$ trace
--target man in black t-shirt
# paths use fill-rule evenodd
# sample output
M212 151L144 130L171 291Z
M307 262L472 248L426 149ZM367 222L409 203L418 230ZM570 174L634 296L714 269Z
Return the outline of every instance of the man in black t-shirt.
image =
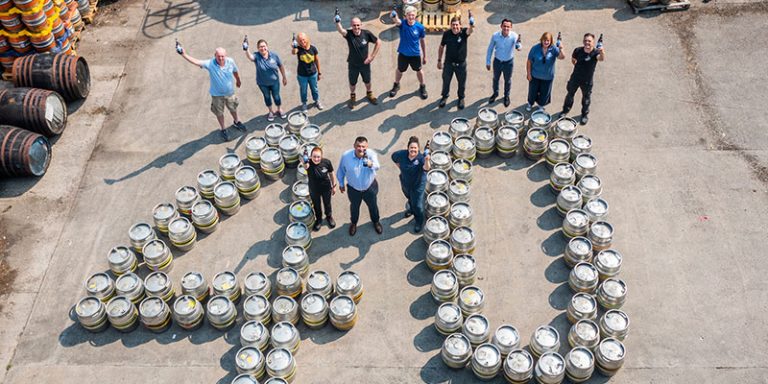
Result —
M362 22L360 18L355 17L351 19L351 28L347 30L342 27L340 17L335 17L337 31L344 37L348 44L349 50L347 61L348 63L348 77L350 88L350 98L348 102L348 106L350 110L354 108L356 100L355 91L358 77L362 77L364 83L366 88L366 97L370 103L375 105L378 103L376 98L371 91L371 69L370 64L378 53L380 48L381 43L377 37L368 30L362 29ZM368 44L374 44L373 52L369 53Z
M461 28L461 23L460 18L454 16L451 20L451 25L450 30L444 32L439 49L438 57L437 68L442 70L443 85L439 107L443 108L446 104L449 92L450 84L452 78L455 73L458 84L458 109L463 109L465 105L464 103L466 79L467 75L466 61L467 53L467 43L468 37L472 34L474 27L471 19L469 28ZM442 60L444 50L446 52L445 57L445 65Z
M584 46L576 48L573 52L572 57L572 61L574 68L566 87L567 91L561 116L567 115L574 103L574 97L577 90L581 88L582 96L582 105L580 121L580 125L586 125L588 121L589 107L591 103L591 96L594 74L598 61L604 61L605 57L605 53L602 47L595 48L595 36L590 33L586 33L583 40Z

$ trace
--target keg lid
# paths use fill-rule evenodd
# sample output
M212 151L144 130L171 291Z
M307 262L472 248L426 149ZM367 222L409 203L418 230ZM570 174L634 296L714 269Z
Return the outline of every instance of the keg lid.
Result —
M125 292L123 293L131 292L142 286L142 281L139 276L134 273L127 273L118 277L115 283L116 290L119 292Z
M540 126L547 125L551 123L551 115L542 110L538 110L531 113L531 119L534 123L535 124Z
M518 139L518 130L513 127L507 126L501 126L497 132L497 136L501 139L507 141L513 141Z
M449 200L448 196L441 192L437 191L429 194L427 198L427 204L430 206L439 208L449 206Z
M209 169L203 171L198 174L197 179L198 185L202 188L211 188L219 181L219 177L218 173L214 170Z
M162 203L155 206L153 210L153 218L156 220L167 220L173 217L176 213L176 208L173 204L169 203Z
M91 317L98 313L102 307L102 302L96 297L89 296L81 299L77 304L75 308L75 311L78 317L84 318Z
M469 333L473 335L485 335L489 328L489 321L484 315L478 314L472 314L468 316L464 324L464 329Z
M244 182L251 182L257 179L258 177L256 170L251 166L245 165L238 168L235 173L235 179L239 182L243 183Z
M582 194L581 190L577 187L569 185L560 190L560 195L565 201L570 202L578 202L582 200Z
M166 255L169 251L166 245L162 240L158 239L154 239L143 246L142 252L146 261L148 259L153 260L158 259L162 256Z
M582 236L578 236L571 239L568 244L568 247L571 252L576 255L583 256L588 255L592 253L592 246L591 241L587 238Z
M452 256L452 248L448 242L441 239L431 241L428 251L429 254L437 258L444 259L448 258Z
M463 356L468 355L472 351L470 342L468 338L464 335L459 333L448 335L444 342L444 348L450 355L455 356Z
M514 326L505 324L501 326L495 331L494 338L501 346L508 347L517 346L520 342L520 336L518 330Z
M620 267L623 259L622 255L619 251L612 249L605 249L607 250L600 251L596 257L596 263L610 269L616 269Z
M575 120L571 118L566 117L562 117L564 118L559 119L556 123L557 128L565 132L571 132L576 130L577 124Z
M620 310L613 309L606 312L603 317L603 321L607 328L614 331L618 332L622 332L628 329L629 325L629 319L626 313Z
M437 288L444 291L448 291L452 289L457 286L457 278L453 271L447 270L439 270L433 277L433 285Z
M547 141L548 137L548 136L545 130L540 128L530 128L526 134L526 138L531 141L537 143L543 143Z
M456 195L461 196L465 195L469 193L470 185L467 181L458 179L450 181L449 188L450 192Z
M453 162L452 167L453 171L458 173L461 174L467 174L471 172L472 168L472 163L465 159L460 159L462 158L458 159L457 159Z
M282 161L282 155L278 149L269 147L263 150L260 154L260 163L274 163Z
M449 230L449 226L447 220L441 216L433 216L427 220L426 227L429 232L437 234L445 232Z
M297 149L301 143L298 138L294 135L287 135L280 139L279 144L280 149L284 151L293 151Z
M278 296L274 301L272 306L274 311L279 314L284 315L290 313L295 310L297 305L294 299L288 296Z
M295 222L288 225L286 231L288 237L293 240L298 240L306 237L309 235L309 231L307 227L304 223L299 222Z
M204 276L200 272L192 271L188 272L182 277L181 282L182 289L186 291L193 291L197 289L202 286L205 282Z
M246 141L246 147L247 151L252 152L258 153L262 150L268 145L266 140L264 137L250 136Z
M221 316L229 311L233 304L229 298L225 296L221 295L217 295L210 299L207 305L207 312L215 316Z
M478 346L474 354L474 360L480 365L487 368L493 367L499 364L501 360L501 354L499 350L496 346L492 344L486 343Z
M241 338L242 338L250 342L254 342L263 338L268 337L267 329L260 321L256 320L252 320L246 322L241 328L240 332Z
M148 223L140 222L133 225L129 230L129 238L133 241L140 242L154 237L154 232L152 228Z
M570 146L566 140L562 139L555 139L549 142L548 147L549 151L554 152L552 153L564 155L570 153Z
M565 371L565 362L562 356L555 352L545 352L540 358L538 364L540 371L544 374L548 376L557 376L562 375Z
M284 286L292 286L300 282L300 276L298 272L294 268L288 267L284 267L277 272L276 277L276 281L279 285Z
M602 291L606 294L611 297L616 298L624 297L627 293L627 287L624 281L619 279L614 278L610 278L605 280L602 284Z
M601 341L598 347L599 352L606 360L613 361L620 361L624 359L625 353L625 348L622 342L614 338L606 338Z
M311 124L304 127L300 130L300 136L306 140L308 140L315 139L319 137L321 133L321 129L317 125Z
M571 304L575 310L581 313L591 313L595 310L597 305L594 297L586 293L581 292L574 295L571 300Z
M301 181L298 181L292 185L292 193L298 196L309 196L309 187L308 183Z
M182 295L176 299L174 303L173 308L174 313L183 316L189 315L194 313L196 308L199 304L198 300L194 296L188 295Z
M435 151L437 152L432 153L430 157L430 161L433 165L440 166L444 166L450 164L451 160L450 161L450 157L446 152L440 151Z
M244 374L240 374L233 379L232 384L259 384L258 380L251 374L247 373L242 373Z
M545 349L549 349L555 347L559 341L559 334L557 330L553 327L548 325L540 326L535 330L533 335L533 339L541 346Z
M470 274L476 270L476 262L475 258L471 255L467 254L462 254L456 256L453 261L453 269L457 272L463 274Z
M453 323L461 321L462 315L460 308L455 304L451 302L447 302L440 305L437 311L437 317L444 323Z
M308 287L315 291L321 291L327 289L331 284L331 280L330 276L327 272L319 270L311 271L307 279L306 283Z
M566 215L565 219L571 226L576 227L582 227L588 225L589 221L587 214L583 210L579 209L573 209L568 211Z
M297 336L297 330L293 324L286 321L276 323L272 328L271 333L272 340L276 343L280 344L284 344L289 342Z
M157 293L161 292L171 285L170 279L166 273L159 271L155 271L150 274L145 278L144 285L147 292L153 293Z
M221 292L230 290L230 289L238 287L237 276L232 272L228 271L224 271L216 274L212 282L214 290Z
M237 193L237 189L233 183L226 181L220 182L214 187L214 196L220 199L225 199L235 197Z
M310 203L304 200L299 200L290 204L289 210L289 214L293 217L298 219L302 219L308 217L313 214L312 205L311 207Z
M451 207L451 216L458 219L466 219L472 217L472 210L470 205L464 202L456 202ZM452 184L453 187L453 181Z
M239 368L245 371L249 371L254 369L263 363L263 355L257 348L253 347L243 347L238 351L236 359L236 363Z
M323 296L317 293L310 293L303 296L301 303L301 307L303 312L309 314L318 314L322 312L327 306L325 299Z
M456 139L455 143L455 147L461 150L471 150L471 149L475 148L475 144L474 139L468 136L461 136Z
M588 136L581 134L578 135L572 138L571 142L573 147L583 151L589 150L592 146L592 141Z
M614 229L613 231L613 226L609 223L605 221L598 221L593 223L590 230L596 237L603 238L611 238L613 235Z
M480 127L481 128L476 129L474 135L477 140L484 141L492 141L494 138L494 132L492 128L484 126Z
M583 262L579 262L573 269L573 273L579 280L584 281L596 281L598 278L598 273L595 267L591 263Z
M308 118L307 114L301 111L293 111L295 112L291 112L288 116L288 121L290 125L297 126L303 125L307 123L308 119Z
M264 384L288 384L288 383L285 379L281 378L273 377L264 382Z
M592 175L586 175L581 178L579 183L579 187L589 190L597 190L601 189L601 182L598 176Z
M175 195L177 202L183 204L187 204L192 202L198 198L197 188L190 186L183 186L176 191Z
M592 213L597 216L602 216L608 213L609 207L607 201L601 198L596 198L589 200L586 204L584 208L587 211Z
M136 308L131 301L127 297L123 296L116 296L108 302L106 307L106 311L109 317L116 318L122 317L131 312Z
M303 247L294 245L286 247L283 251L282 256L284 262L290 265L297 265L307 260L307 254Z
M485 107L487 108L481 108L478 113L478 116L482 121L487 122L496 122L498 119L498 114L494 109Z
M144 317L156 317L163 313L166 309L167 305L161 298L157 297L147 297L140 303L139 310L140 314Z
M436 144L441 147L446 147L451 145L452 143L452 138L450 134L446 132L442 131L438 131L433 134L432 142Z
M136 256L131 249L125 246L119 246L113 247L110 251L108 255L108 263L115 265L119 265L123 264L131 258Z
M267 137L274 138L281 137L285 134L285 130L283 126L279 124L273 123L268 125L265 129L265 134ZM301 113L299 112L294 112L291 114L297 113ZM290 122L290 116L289 118L289 124Z
M586 341L590 341L597 340L599 336L599 329L597 325L594 321L586 319L582 319L574 324L574 331L579 338Z
M510 124L518 124L518 125L523 123L525 119L524 113L514 110L510 111L508 111L505 115L505 121Z
M270 304L267 298L262 295L252 295L247 297L243 304L243 308L244 312L250 315L257 316L262 315L266 313L270 310Z
M534 363L532 356L526 351L522 349L517 349L510 352L507 357L504 367L516 373L527 373L531 371L533 367Z
M244 283L247 290L252 291L260 291L264 289L269 283L267 276L261 272L252 272L247 275Z
M276 372L285 370L293 364L293 359L292 355L288 349L282 348L274 348L267 354L266 363L271 370Z
M465 133L471 130L470 122L465 118L460 117L458 118L454 118L450 123L450 129L460 134Z
M192 206L191 213L192 211L192 216L197 217L205 217L212 213L214 209L214 205L207 200L200 200Z
M439 169L432 169L427 174L427 179L430 184L437 185L442 185L448 182L448 175L443 171Z
M94 295L98 295L106 291L108 291L113 284L111 277L105 273L97 273L92 275L87 279L85 284L86 290L89 294Z
M339 288L344 291L351 291L358 288L361 284L361 280L358 274L352 271L343 271L339 276L336 283Z
M346 317L352 314L355 310L355 304L352 298L348 296L342 295L343 296L338 296L333 299L330 304L330 310L334 316L341 317Z
M479 287L475 286L467 286L462 289L459 296L459 300L467 306L476 307L480 305L484 302L484 293Z
M578 346L572 349L566 356L566 358L571 365L579 369L588 369L594 367L594 356L591 351L587 348L582 346Z
M575 164L581 167L581 168L590 170L595 168L597 165L597 158L593 155L589 153L582 153L577 155L575 160Z
M184 217L178 217L171 221L168 228L170 233L175 234L182 234L188 231L193 230L192 225L188 219Z
M568 163L557 163L554 167L552 173L557 177L563 179L569 179L574 177L576 172L572 164Z
M461 244L468 244L475 240L475 236L474 232L470 227L466 227L462 226L463 227L458 227L452 232L451 239L455 242Z

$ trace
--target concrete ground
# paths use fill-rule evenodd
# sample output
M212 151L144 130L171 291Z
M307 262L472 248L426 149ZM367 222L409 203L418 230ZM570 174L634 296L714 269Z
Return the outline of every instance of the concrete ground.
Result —
M529 46L542 31L562 31L569 52L585 32L605 33L608 60L598 66L590 124L582 130L592 138L616 234L615 246L626 256L621 276L630 287L625 310L632 319L625 366L612 380L596 374L591 382L639 383L765 382L768 334L765 251L768 190L768 95L760 89L768 76L766 22L768 2L695 1L691 10L680 13L634 15L623 1L475 1L464 6L473 8L479 25L470 40L469 84L465 111L457 111L454 96L446 109L438 109L439 72L435 67L439 34L427 35L429 100L418 99L415 75L406 73L399 96L385 99L394 74L397 38L391 24L379 21L387 6L378 1L121 1L101 6L96 24L86 29L80 51L91 64L93 90L89 98L72 113L69 127L54 145L52 165L43 179L0 180L0 364L0 380L9 383L97 383L109 375L116 382L230 382L235 375L234 356L238 348L237 329L223 334L207 326L191 334L175 326L159 336L140 329L129 334L84 332L69 314L73 305L84 293L83 282L90 273L107 270L106 253L113 246L127 243L127 230L134 222L150 220L153 205L171 200L177 187L194 183L198 171L215 167L220 156L230 150L244 156L244 135L222 143L208 108L207 75L177 57L172 44L177 37L194 57L209 57L216 46L225 46L241 67L240 111L251 134L261 135L267 123L253 70L238 48L243 35L267 39L287 64L289 83L282 93L286 107L299 105L294 61L288 51L290 33L305 30L319 49L324 77L319 86L326 111L311 110L310 121L323 127L326 156L336 161L357 135L366 135L384 163L378 177L384 235L376 235L364 211L357 236L349 238L346 196L333 198L338 228L316 232L310 254L313 267L336 275L349 268L361 274L365 287L358 325L349 332L301 330L303 342L297 358L299 383L361 382L366 383L460 383L476 381L471 372L447 370L438 356L442 340L431 325L436 306L428 294L431 275L423 262L425 245L402 216L403 200L397 184L397 171L386 159L413 134L424 139L459 116L474 117L491 92L482 57L489 37L503 17L511 18ZM552 324L565 336L568 326L564 313L570 294L562 254L564 243L548 186L546 167L517 157L506 161L496 157L478 161L472 195L478 237L479 285L487 292L487 314L494 328L506 322L520 329L525 344L537 325ZM262 195L222 222L219 231L200 240L194 250L177 256L172 276L176 283L187 270L199 270L209 278L219 271L233 270L241 277L254 270L272 274L279 267L292 175L279 182L264 183ZM373 65L375 92L384 102L348 110L345 63L346 46L331 23L335 5L346 19L356 14L385 42ZM558 111L571 65L559 61L551 111ZM518 57L513 84L513 106L523 105L525 97L524 61Z

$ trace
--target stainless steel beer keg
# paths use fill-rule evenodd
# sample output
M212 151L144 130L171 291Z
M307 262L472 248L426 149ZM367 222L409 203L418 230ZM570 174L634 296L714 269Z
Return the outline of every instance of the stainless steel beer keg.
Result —
M275 377L271 377L273 378L270 378L262 384L289 384L289 382L282 378Z
M192 295L182 295L175 300L172 308L174 322L182 328L189 331L198 329L201 325L205 314L202 304Z
M451 268L456 275L459 283L460 288L466 287L474 284L477 274L477 263L474 257L469 254L458 254L453 258L453 262Z
M214 202L217 208L224 214L230 216L239 212L241 205L241 200L237 189L233 182L224 181L217 184L214 188Z
M291 323L286 321L275 323L272 328L270 341L273 348L284 348L289 350L294 355L296 355L299 349L301 340L298 329Z
M502 362L502 356L497 346L490 343L484 343L476 348L472 358L471 365L472 370L475 375L482 380L490 380L496 377L501 368Z
M312 240L310 231L306 224L299 222L295 222L289 224L286 228L285 241L287 245L295 245L303 247L305 249L309 249L311 245Z
M473 353L472 345L467 337L460 333L455 333L447 336L443 344L441 350L441 357L444 363L449 367L455 369L462 369L466 367L472 357Z
M309 179L308 178L307 169L306 169L301 165L296 168L296 180L302 182L308 183Z
M300 311L302 320L307 327L311 329L320 329L327 323L328 319L329 308L325 297L318 293L306 293L301 300Z
M206 170L202 171L197 175L197 187L199 192L201 196L207 199L213 199L213 189L216 184L221 181L219 174L215 170L211 169Z
M591 223L599 221L603 221L608 218L609 210L609 205L607 201L602 198L598 197L587 201L583 208L588 215Z
M243 317L250 322L251 320L258 321L265 325L271 324L272 309L269 300L264 296L260 294L254 294L246 297L246 298L243 304Z
M488 341L490 336L490 323L487 317L481 314L476 313L467 316L462 327L462 334L467 337L473 347L475 347Z
M281 348L270 350L266 358L266 367L267 375L273 378L281 378L288 382L292 382L296 372L296 362L289 350Z
M499 124L499 116L497 112L491 108L486 107L479 109L477 118L475 126L478 127L486 126L492 129L496 129Z
M315 215L310 202L303 200L299 200L291 203L288 210L290 222L299 222L303 223L308 227L312 227L315 222ZM318 218L321 220L323 218Z
M346 295L352 298L356 304L360 301L364 293L364 289L362 281L359 275L353 271L344 271L336 278L335 290L337 295Z
M569 210L576 209L580 209L583 203L582 200L582 192L579 187L571 186L570 185L562 188L556 200L556 207L559 215L564 217Z
M196 229L204 233L212 233L217 229L220 221L220 217L217 210L211 202L207 200L200 200L194 204L191 211L191 215L192 223Z
M291 267L285 267L277 271L276 278L276 283L275 285L276 293L281 296L289 296L295 299L303 292L303 284L301 274L295 269Z
M309 124L309 119L307 113L300 111L294 111L289 114L287 120L288 124L287 125L288 131L292 134L299 134L302 128L303 128Z
M240 331L240 343L242 347L250 346L258 349L264 353L269 346L270 337L268 329L263 323L257 320L249 320L242 325Z
M473 170L472 162L463 158L459 158L453 161L449 175L452 180L463 180L468 182L472 182Z
M504 125L497 130L495 138L496 149L499 155L503 158L509 158L515 155L518 149L519 143L519 128L508 125Z
M315 270L310 272L307 278L305 289L306 293L317 293L327 300L329 300L335 291L331 276L325 271L319 270Z
M431 169L427 174L427 183L425 187L426 193L430 193L439 191L441 192L445 192L447 191L450 180L446 172L438 169Z
M200 302L204 302L210 296L210 288L202 273L195 271L185 273L181 280L181 291L182 295L190 295L195 297Z
M592 148L592 140L587 136L583 134L575 135L571 140L571 149L570 160L574 161L579 154L586 153L590 153Z
M139 308L140 323L146 328L152 332L159 333L166 331L171 326L171 313L170 308L166 302L157 297L147 297L140 303Z
M231 384L259 384L258 380L254 375L246 373L245 373L237 375L232 381Z
M228 153L221 156L219 160L219 173L222 179L229 181L234 180L235 176L235 172L242 164L240 157L234 153Z
M492 337L491 341L499 350L503 359L505 360L509 353L519 348L521 338L517 329L511 325L504 324L497 328Z
M109 301L115 294L115 284L111 277L106 273L100 272L102 273L96 273L88 277L85 282L85 288L88 295L98 298L102 301L105 302Z
M424 228L423 233L423 238L426 243L429 244L436 240L440 239L447 240L450 235L450 227L447 219L441 216L433 216L428 219Z
M610 248L613 240L614 233L614 229L612 225L606 221L596 221L590 225L588 236L593 245L593 251L598 252Z
M168 234L171 244L177 249L183 252L186 252L190 250L195 246L197 238L197 233L194 226L192 224L186 217L177 217L170 222L168 229L169 230Z
M295 135L291 134L287 135L280 139L278 147L284 159L285 166L289 168L296 168L299 163L299 155L300 157L299 149L301 142L299 138Z
M235 361L236 369L239 374L248 374L252 375L257 379L264 377L265 367L265 359L261 351L257 348L248 346L240 349L235 356Z
M604 281L608 278L617 276L619 273L621 268L623 257L621 253L614 249L607 249L599 252L595 257L594 264L599 274L600 281Z
M571 269L580 262L592 262L593 253L592 250L592 242L587 238L582 236L578 236L570 239L564 251L564 261Z
M451 203L464 202L469 202L471 194L471 186L469 181L465 180L458 179L454 179L449 183L448 192L448 198Z
M624 344L620 341L614 338L607 338L602 340L596 349L595 354L595 358L597 369L602 375L610 377L615 375L620 370L624 363L626 352Z
M430 292L434 300L439 303L455 301L459 290L458 279L453 271L445 269L437 272L433 275L432 283Z
M160 233L167 234L168 232L168 226L170 222L174 219L178 217L178 212L173 204L169 203L163 203L156 205L153 209L153 219L155 226Z
M525 122L525 115L521 112L516 110L512 110L505 113L503 124L510 126L516 129L519 129L523 127Z
M259 294L265 296L266 298L270 298L272 289L272 285L270 280L264 273L260 272L250 272L246 277L244 281L244 290L246 295L249 296Z
M107 257L109 266L110 269L115 276L119 276L126 273L133 272L138 268L138 260L134 252L129 247L120 245L112 248L109 252Z
M587 213L580 209L572 209L567 212L563 221L562 230L564 235L569 239L574 237L587 235L589 231L589 221ZM590 239L593 243L593 249L595 246L594 242L590 236Z
M448 152L440 151L436 151L431 153L430 160L430 165L431 169L441 170L445 172L449 172L452 164L450 156Z
M458 227L453 230L450 237L450 241L454 254L470 254L474 253L476 241L475 231L469 227Z
M596 172L598 162L596 157L590 153L582 153L577 155L573 163L575 170L576 168L577 177L579 179L586 175L594 175Z
M471 136L462 136L455 139L451 152L454 158L460 159L464 159L473 162L476 158L476 144L474 140Z
M578 346L582 346L592 350L597 346L600 340L600 331L597 324L593 321L588 319L582 319L573 324L570 329L568 335L568 339L569 345L573 348Z
M454 140L461 136L471 135L473 128L469 123L468 119L461 117L452 119L449 125L449 132L451 136Z
M452 230L458 227L471 227L473 220L473 211L470 205L466 202L459 201L452 204L450 208L449 219L449 225Z
M175 293L171 279L166 273L159 271L148 274L144 281L144 287L147 297L158 297L167 302L173 300Z
M537 110L532 112L529 121L529 129L541 129L545 130L549 134L551 134L551 130L550 128L552 121L551 115L546 112L542 110Z
M193 205L199 198L198 192L196 188L192 186L182 186L175 192L176 206L178 210L181 214L189 216Z
M133 303L127 298L123 296L116 296L109 300L106 305L106 312L108 320L112 327L121 332L129 332L134 330L138 325L138 311Z
M282 263L283 267L290 267L294 269L303 277L307 275L309 268L309 260L305 248L298 246L287 246L282 253Z
M627 291L627 285L623 280L615 278L608 278L600 284L596 297L599 304L607 310L612 309L618 309L622 307L626 299Z
M293 184L291 189L292 195L292 201L296 201L301 200L310 201L309 188L308 182L298 181Z
M484 158L490 156L494 152L496 143L495 142L495 133L493 129L489 127L485 126L481 126L474 131L473 137L475 141L476 145L476 150L477 156Z
M568 117L564 117L557 120L554 124L554 137L564 139L569 142L576 136L578 129L577 122L573 119Z
M443 131L438 131L433 134L430 146L431 150L435 152L440 152L451 153L453 145L453 139L450 133Z
M342 331L346 331L352 328L356 324L358 317L358 310L352 297L344 295L340 296L336 296L329 304L329 316L331 324L337 329Z
M460 290L458 298L458 304L464 316L468 316L472 314L477 314L482 313L485 305L485 294L479 287L471 285L465 287Z
M555 164L561 163L569 161L570 151L570 145L566 139L556 138L548 142L547 149L545 155L545 160L548 167L551 168L555 166Z
M575 170L570 163L561 162L554 165L550 175L549 184L552 190L555 194L559 194L562 189L568 186L572 186L575 182Z
M238 303L242 295L242 291L239 282L235 273L228 271L223 271L216 274L212 280L213 295L222 295L228 298L234 303Z
M583 204L595 198L599 198L602 193L602 185L601 181L598 176L592 175L586 175L580 179L577 185L582 192L582 196Z
M593 296L586 293L576 293L571 297L566 312L569 322L573 324L582 319L595 320L597 315L597 304L596 300Z
M258 169L260 168L260 154L268 145L266 138L254 136L251 136L246 139L245 147L246 151L246 157L250 164Z
M549 351L542 354L542 355L537 362L534 371L534 376L538 384L561 384L565 377L565 359L558 353L554 351Z
M434 272L446 269L451 267L452 261L454 255L450 244L445 240L440 239L431 242L428 248L425 259L426 265Z
M437 330L441 334L446 335L446 336L460 331L463 324L463 316L459 307L455 303L449 302L441 304L438 308L435 315L434 323Z
M320 144L322 141L322 131L319 126L313 124L309 124L300 130L299 135L302 143L311 143ZM312 153L308 151L308 155Z
M284 158L279 149L270 147L263 150L260 155L260 165L262 172L267 179L274 181L281 179L284 175L286 166Z
M235 185L242 196L247 199L253 199L259 196L261 186L258 174L255 168L251 166L245 165L239 167L235 172Z
M237 311L234 303L227 296L221 295L211 297L207 304L206 312L208 323L217 330L223 331L227 331L234 325L237 315Z
M145 295L143 282L139 276L133 273L127 273L118 277L115 282L115 293L119 296L125 296L132 302L137 305L144 299Z
M535 330L531 337L529 347L534 356L541 356L547 352L556 352L560 346L560 336L557 330L553 327L549 325L542 325Z
M448 215L450 210L450 203L448 195L443 192L437 191L435 192L429 193L426 199L426 205L425 210L427 217L438 216L444 217Z
M523 148L525 156L529 159L534 161L542 158L547 150L548 140L548 135L546 130L542 128L530 128L526 133L523 143Z
M520 384L529 383L533 376L534 364L534 359L525 349L515 349L509 353L504 361L503 370L504 376L508 383L515 384Z
M279 141L286 135L286 130L283 125L276 123L270 123L265 129L265 138L269 147L275 148L279 145ZM262 156L263 158L263 151Z
M173 257L167 245L161 239L154 239L145 244L142 251L144 258L144 264L152 271L162 271L167 272L171 270L172 268Z
M142 253L144 245L152 240L157 238L156 234L152 227L147 223L143 222L139 222L131 226L128 232L130 243L133 248L135 252Z
M566 365L566 375L572 383L581 383L587 381L592 375L594 371L595 361L593 353L588 348L582 347L575 347L567 353L565 357Z
M288 321L294 324L297 324L300 317L299 309L295 300L289 296L279 296L273 301L272 308L272 320L276 323L283 321Z
M107 319L106 308L105 304L99 299L90 295L79 300L75 307L75 311L79 324L85 329L94 333L103 331L110 325Z
M590 263L586 262L580 262L574 266L569 275L568 284L571 290L576 293L580 292L593 294L597 288L599 281L597 269Z
M611 309L606 312L599 320L600 335L604 338L612 337L623 341L628 334L630 321L627 314L621 310Z

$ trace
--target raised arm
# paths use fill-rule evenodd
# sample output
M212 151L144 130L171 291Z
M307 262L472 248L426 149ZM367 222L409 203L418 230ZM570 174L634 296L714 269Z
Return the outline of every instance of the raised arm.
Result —
M604 61L605 59L605 53L604 48L600 48L599 50L598 48L598 55L597 57L598 61Z
M344 37L346 37L348 32L347 31L347 30L343 28L341 21L339 21L335 23L336 27L336 30Z
M250 61L255 62L255 57L249 50L245 50L244 52L246 56Z
M401 26L402 22L401 20L395 11L393 10L391 14L393 20L396 26L399 27Z
M191 56L187 54L185 49L181 54L182 57L187 61L192 64L202 68L204 63L204 62Z

